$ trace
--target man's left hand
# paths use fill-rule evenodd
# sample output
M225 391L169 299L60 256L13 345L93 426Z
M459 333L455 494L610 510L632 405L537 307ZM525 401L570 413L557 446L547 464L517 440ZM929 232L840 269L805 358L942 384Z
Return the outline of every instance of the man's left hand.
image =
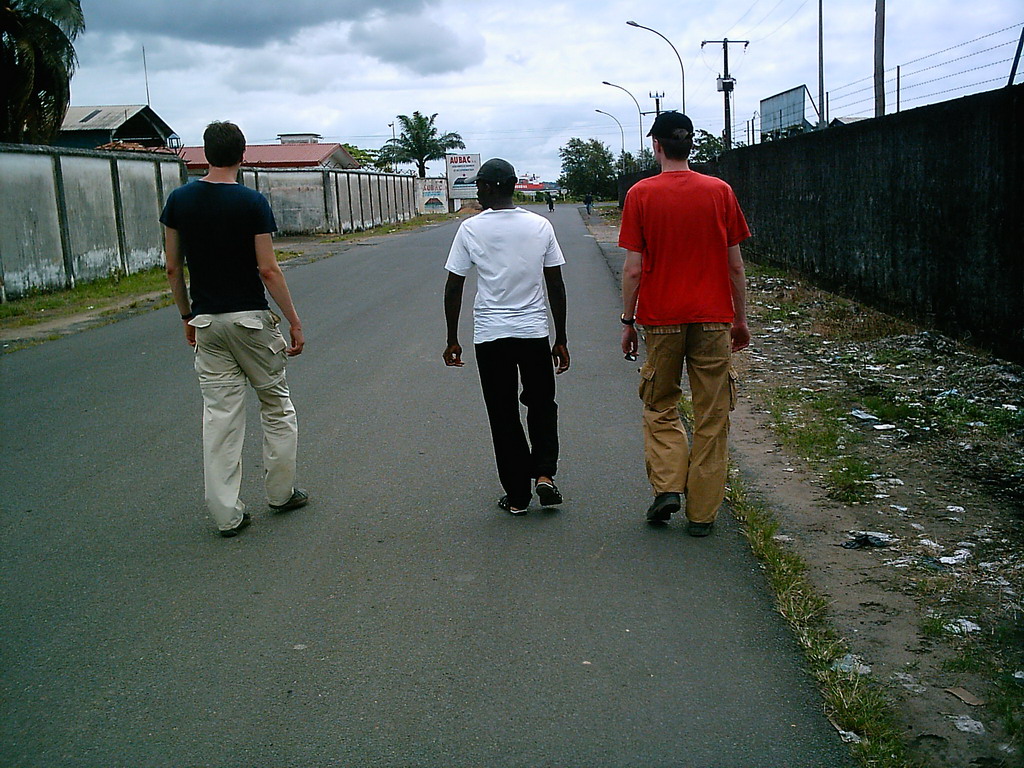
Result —
M196 328L190 324L189 321L184 321L185 333L185 337L188 344L192 347L196 346Z
M556 344L552 346L551 353L556 370L556 374L564 373L570 366L570 356L566 344Z

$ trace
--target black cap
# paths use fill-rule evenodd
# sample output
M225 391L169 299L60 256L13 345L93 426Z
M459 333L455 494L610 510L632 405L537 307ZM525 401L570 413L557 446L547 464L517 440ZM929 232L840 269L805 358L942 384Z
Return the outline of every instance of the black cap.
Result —
M476 175L467 180L467 184L475 183L478 180L494 183L505 183L519 180L512 165L503 159L497 158L493 158L483 163Z
M658 139L683 140L693 135L694 131L693 124L689 117L677 111L667 111L659 114L656 118L648 135Z

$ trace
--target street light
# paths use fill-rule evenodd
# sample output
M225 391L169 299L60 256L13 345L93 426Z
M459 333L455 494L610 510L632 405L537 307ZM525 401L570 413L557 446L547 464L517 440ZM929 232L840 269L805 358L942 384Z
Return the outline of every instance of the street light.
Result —
M642 112L639 104L633 94L623 87L607 81L602 81L602 84L607 85L622 90L627 93L634 102L638 110L639 124L639 129L640 145L639 150L642 154L644 146L642 124Z
M681 73L681 111L685 114L685 73L682 60L677 50L670 40L661 33L651 28L641 25L634 21L626 21L627 25L647 30L652 32L662 38L669 44L676 56L679 62Z
M615 116L600 109L595 109L595 112L600 113L612 118L617 124L620 129L620 133L622 145L621 151L622 169L622 173L625 174L625 164L624 135L624 131L620 121Z

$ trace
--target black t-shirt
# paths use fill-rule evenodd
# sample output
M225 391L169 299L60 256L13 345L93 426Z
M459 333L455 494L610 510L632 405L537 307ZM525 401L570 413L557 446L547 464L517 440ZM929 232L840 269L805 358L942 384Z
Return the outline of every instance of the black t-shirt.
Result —
M239 184L214 183L195 180L171 192L160 219L163 224L178 231L182 255L189 268L192 311L198 315L269 309L263 283L259 277L254 240L255 235L274 232L277 228L270 206L262 194Z

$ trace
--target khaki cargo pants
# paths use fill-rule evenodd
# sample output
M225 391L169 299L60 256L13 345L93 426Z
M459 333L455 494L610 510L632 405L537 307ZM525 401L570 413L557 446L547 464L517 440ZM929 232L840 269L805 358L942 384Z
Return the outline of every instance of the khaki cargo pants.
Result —
M735 405L735 376L730 364L731 344L730 325L726 323L696 323L671 326L649 326L644 328L647 357L642 367L639 393L644 405L643 416L646 469L654 493L675 492L686 494L686 518L695 522L714 522L723 499L728 465L729 412ZM678 408L682 392L680 384L684 362L688 375L694 412L693 445L689 446Z
M205 496L208 509L221 531L232 528L241 521L245 506L239 498L241 478L241 457L246 425L245 404L247 385L252 384L259 400L263 437L264 483L269 504L283 505L292 495L296 470L297 420L285 377L286 342L278 327L279 320L273 312L257 310L222 314L199 314L189 322L196 330L195 366L204 400L203 434Z

